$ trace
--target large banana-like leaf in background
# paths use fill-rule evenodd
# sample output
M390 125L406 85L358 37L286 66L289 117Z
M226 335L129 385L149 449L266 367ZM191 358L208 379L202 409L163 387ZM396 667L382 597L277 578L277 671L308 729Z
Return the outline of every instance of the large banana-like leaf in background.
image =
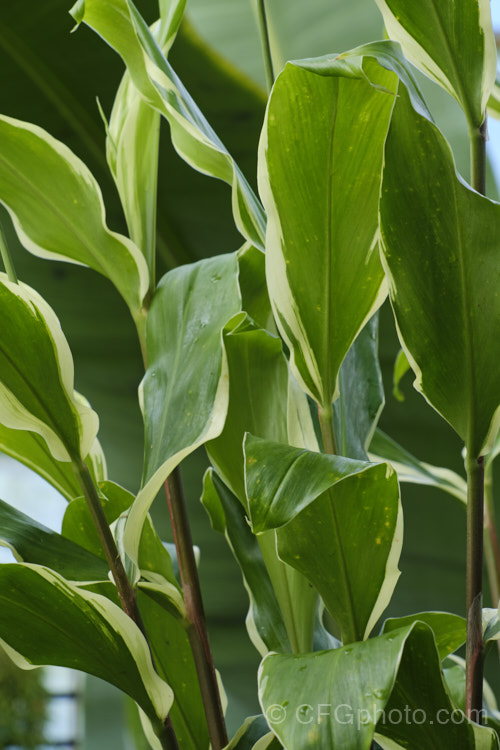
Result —
M338 376L341 365L355 338L385 298L386 289L378 252L378 201L384 142L394 99L396 76L369 60L355 72L351 66L329 59L289 64L276 81L270 98L259 151L259 187L268 216L266 243L266 277L277 325L291 352L292 369L305 390L328 412L338 393Z

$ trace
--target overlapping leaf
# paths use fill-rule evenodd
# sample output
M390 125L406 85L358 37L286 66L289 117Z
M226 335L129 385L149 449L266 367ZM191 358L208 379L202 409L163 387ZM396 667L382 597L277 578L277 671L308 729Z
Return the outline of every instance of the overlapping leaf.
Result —
M170 124L173 144L180 155L195 169L223 180L232 186L232 205L236 224L240 232L256 246L262 247L265 228L265 217L260 204L241 171L210 126L159 49L152 34L134 6L129 0L111 0L104 5L98 0L78 0L71 12L78 24L84 21L105 39L124 59L134 84L149 105L166 117Z
M98 416L75 394L73 386L73 361L69 347L56 316L47 303L29 286L11 283L4 274L0 274L0 317L9 324L3 326L0 336L0 422L9 428L25 430L39 434L47 445L53 457L58 461L68 461L86 457L94 442L98 427Z
M159 731L173 701L172 691L154 670L146 640L132 620L117 606L102 596L79 589L54 572L44 567L19 563L0 565L0 638L18 654L21 665L26 662L36 665L50 664L78 669L99 677L115 685L132 697L142 708Z
M135 245L127 238L109 230L105 223L103 202L99 187L87 167L63 144L35 125L4 116L0 118L0 201L8 209L22 243L32 253L44 258L64 260L87 265L111 279L129 306L134 316L138 316L148 287L148 273L145 260Z
M259 159L259 188L268 216L266 243L266 271L269 290L277 324L291 351L292 366L304 389L327 410L338 393L338 373L342 362L355 338L385 297L384 278L378 255L378 224L377 211L383 147L392 105L395 76L372 61L366 61L358 68L330 57L288 64L276 81L269 103L261 141Z
M402 516L396 475L387 464L373 464L301 450L249 436L245 440L246 473L245 477L250 519L255 533L277 528L277 547L280 558L303 573L316 587L341 630L344 643L365 639L389 601L399 574L397 566L402 544Z
M468 188L456 174L452 154L445 140L435 126L413 109L405 91L402 87L392 118L385 149L385 164L380 205L383 257L390 283L391 297L402 345L416 375L415 386L431 404L453 427L466 444L472 457L485 452L497 433L499 424L500 382L496 376L496 363L500 355L500 302L496 292L499 270L500 206Z
M156 224L157 180L159 149L160 113L150 107L133 84L130 74L126 71L123 77L115 99L107 133L106 145L107 159L121 199L131 238L143 253L147 261L150 275L154 276L156 248ZM174 2L160 5L161 18L151 31L165 55L174 40L182 17L186 0L177 0Z
M142 527L151 503L163 482L184 457L208 440L217 436L224 426L228 400L227 366L223 350L221 331L229 319L242 308L237 279L237 257L233 253L175 269L164 276L154 296L147 320L147 348L148 368L141 386L141 396L145 427L145 461L142 488L131 509L125 534L127 551L136 561Z
M259 698L269 724L287 750L302 750L307 747L328 748L332 750L368 750L375 734L385 748L398 746L384 743L384 738L407 747L440 750L445 747L459 747L465 750L498 748L498 740L491 730L474 726L464 718L459 722L441 722L437 719L454 715L455 708L443 684L439 659L430 629L422 623L416 623L391 633L335 650L306 655L269 655L264 660L259 671ZM405 706L409 717L416 720L405 720Z
M497 56L491 18L490 4L488 0L423 0L417 3L409 3L404 0L375 0L383 16L388 35L393 39L401 43L405 57L457 99L471 124L477 128L483 121L488 100L495 81Z

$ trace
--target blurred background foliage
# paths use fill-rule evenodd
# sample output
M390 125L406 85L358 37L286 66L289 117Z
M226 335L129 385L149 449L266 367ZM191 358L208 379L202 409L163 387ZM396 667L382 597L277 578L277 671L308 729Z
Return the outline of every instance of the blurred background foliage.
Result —
M95 98L108 116L123 69L120 59L94 34L84 26L71 36L70 0L21 0L0 3L0 72L1 112L40 125L72 148L89 166L103 189L110 228L125 232L125 223L104 156L104 130ZM137 401L137 387L143 375L140 354L129 314L111 283L89 270L72 265L43 261L29 255L16 241L6 219L18 276L45 296L59 316L75 357L76 388L87 396L101 418L100 438L107 456L111 478L133 491L139 487L142 463L142 423ZM265 108L264 73L253 0L188 0L188 15L169 58L177 72L254 187L256 183L256 151ZM248 603L239 573L222 537L213 532L199 501L206 458L201 450L182 465L195 543L201 548L201 578L216 663L221 672L229 700L229 725L232 732L244 716L256 711L256 672L258 658L247 638L244 623ZM403 486L405 534L401 576L388 615L398 615L433 609L464 613L465 585L465 513L452 499L430 488ZM170 145L168 127L163 123L158 215L160 275L174 265L237 249L242 242L231 218L229 187L196 173L182 162ZM383 25L373 0L268 0L276 69L287 59L342 51L383 36ZM380 348L387 402L380 426L422 460L449 467L463 474L461 447L455 435L412 388L410 375L403 380L404 403L397 402L392 395L392 369L398 345L387 304L381 314ZM87 694L87 746L95 750L124 747L119 726L122 714L118 695L108 687L91 679ZM425 88L434 116L452 144L459 171L468 179L468 151L465 123L454 101L428 82ZM164 539L170 539L165 503L160 497L152 509ZM140 11L151 23L157 13L155 0L135 0ZM490 179L490 196L496 197L496 188Z

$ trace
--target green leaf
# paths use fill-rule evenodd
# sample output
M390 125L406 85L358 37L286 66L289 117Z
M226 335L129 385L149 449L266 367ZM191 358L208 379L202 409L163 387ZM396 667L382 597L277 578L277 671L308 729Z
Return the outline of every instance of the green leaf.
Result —
M169 121L173 144L180 155L197 170L223 180L232 186L232 201L234 218L239 231L253 244L262 248L265 228L265 217L260 204L241 171L210 126L159 49L149 29L130 0L109 0L104 8L100 0L80 0L71 11L77 23L84 21L105 39L124 60L134 84L149 105L159 111Z
M483 608L483 636L485 644L491 641L500 639L500 624L499 609L487 608Z
M488 101L487 114L495 119L500 119L500 82L498 78L496 80Z
M272 583L261 555L258 541L249 528L244 510L240 502L223 483L211 468L204 476L202 502L209 516L214 529L224 534L241 570L249 599L249 608L246 620L247 629L253 644L262 656L271 651L290 653L291 649L282 615L274 592Z
M380 205L383 259L389 279L391 298L402 345L416 375L415 386L435 409L449 422L466 444L470 455L477 456L487 451L498 430L500 419L500 384L493 365L500 355L500 300L496 296L500 225L500 206L467 187L456 174L452 154L444 138L433 124L415 112L403 88L401 88L386 142L383 182Z
M237 316L224 329L224 341L229 377L229 404L224 428L219 437L207 444L207 452L220 476L246 510L246 499L244 478L243 436L248 430L271 439L286 441L289 400L289 376L287 363L282 351L281 340L258 328L247 316ZM258 543L279 604L291 644L293 649L309 650L312 646L317 594L304 577L277 558L275 532L271 531L259 538ZM252 631L251 638L262 654L265 644L257 634Z
M104 207L99 187L87 167L63 144L35 125L0 116L0 200L9 211L21 241L28 250L39 257L69 261L87 265L111 279L129 306L134 317L139 316L143 300L148 288L148 273L146 264L140 252L129 239L109 230L105 224Z
M254 534L277 528L278 556L304 574L318 590L331 614L340 626L344 643L365 639L388 603L399 574L397 566L402 544L402 514L396 475L387 464L373 464L298 449L249 436L245 439L246 485L250 518Z
M385 402L381 373L378 358L378 318L376 314L367 324L352 345L343 362L339 374L339 385L340 395L333 407L334 430L337 442L338 453L343 456L368 461L367 450Z
M208 750L209 741L204 710L196 670L188 637L185 629L176 618L141 590L138 591L138 603L152 648L159 675L173 688L174 700L170 713L179 745L184 750Z
M439 724L437 716L451 716L455 709L443 684L439 660L431 630L421 622L410 626L348 647L306 655L269 655L263 660L259 672L259 699L269 724L287 750L303 750L310 747L338 750L369 750L375 730L380 735L409 748L437 749L456 747L464 750L476 748L498 748L493 732L485 728L474 728L465 718L459 723ZM396 713L388 713L391 708L401 712L399 722ZM405 720L404 706L409 714L411 720ZM475 742L476 730L480 740Z
M276 333L268 291L266 286L265 269L265 255L255 247L245 244L238 253L239 282L242 298L242 308L259 327L272 333Z
M42 565L49 567L71 581L79 581L106 580L108 576L108 568L107 564L84 548L39 523L33 519L0 500L0 543L10 548L17 560Z
M273 733L269 732L269 727L265 718L262 714L248 717L230 741L225 750L274 750L282 747Z
M43 567L24 564L5 564L0 567L0 637L29 664L40 665L50 664L78 669L101 678L118 687L132 697L142 708L159 730L173 702L173 692L154 670L146 640L135 624L121 609L104 597L78 588L53 571Z
M82 490L71 465L67 462L57 461L52 455L43 439L35 433L13 429L0 425L0 448L1 452L19 461L45 479L69 501L79 496ZM95 481L99 482L106 478L107 474L105 458L98 440L96 439L86 460L88 466Z
M149 106L134 85L128 71L126 71L117 92L107 132L106 146L107 160L120 196L131 238L140 249L146 258L150 274L154 279L156 248L157 175L158 169L160 124L160 114ZM186 0L177 0L160 7L162 16L151 31L165 55L173 42L183 15Z
M403 0L375 0L383 16L388 35L401 44L406 58L454 97L459 103L472 127L479 127L484 119L487 102L495 81L497 56L489 0L423 0L418 3L408 3Z
M397 473L399 481L417 484L433 486L446 492L458 500L464 507L467 501L467 486L465 481L461 476L449 469L432 465L420 461L377 427L370 445L369 453L371 460L380 461L388 461L393 467Z
M447 688L456 706L463 712L465 711L466 695L466 665L465 660L455 655L451 655L442 662L443 673ZM488 682L483 679L483 704L480 719L481 723L495 729L497 735L500 737L500 714L498 710L495 696Z
M9 326L3 326L0 336L0 422L10 428L34 432L40 435L46 443L53 457L59 461L68 461L86 457L94 442L98 428L98 417L73 390L73 362L70 350L55 313L33 289L24 284L12 284L4 274L0 274L0 317L9 321Z
M465 619L457 615L445 612L422 612L404 617L390 618L385 621L381 632L386 634L398 629L409 626L414 622L423 622L429 626L434 634L436 646L440 659L443 659L464 644L466 639L466 623Z
M125 542L129 556L136 561L142 527L151 503L165 480L182 459L208 440L217 436L223 428L228 401L227 364L224 356L221 331L228 320L241 309L241 301L237 280L237 260L236 253L217 257L175 269L164 276L155 293L147 319L147 352L148 368L141 385L141 402L145 426L145 461L142 488L131 509L125 533Z
M403 402L405 397L400 388L400 382L406 373L412 369L403 349L400 349L397 355L394 366L393 377L393 395L398 401Z
M393 101L394 76L369 60L359 69L330 57L288 64L275 83L268 107L259 153L259 187L268 216L268 230L266 238L266 269L269 291L278 327L290 350L293 371L304 389L327 410L338 393L338 375L341 364L353 341L385 297L384 278L378 255L378 226L377 211L383 146ZM367 76L377 83L373 86Z

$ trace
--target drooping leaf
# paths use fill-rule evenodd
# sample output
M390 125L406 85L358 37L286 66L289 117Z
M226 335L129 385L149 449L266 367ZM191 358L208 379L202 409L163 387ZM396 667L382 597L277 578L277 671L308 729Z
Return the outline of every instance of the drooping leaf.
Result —
M339 386L340 394L333 407L334 430L337 441L337 451L340 455L368 461L367 450L385 402L382 379L378 357L378 318L376 314L367 324L352 345L343 362L339 372Z
M458 747L468 750L498 747L494 734L486 728L476 728L464 718L460 723L439 724L435 717L446 714L449 718L455 709L443 684L438 656L430 629L421 622L391 633L335 650L306 655L268 655L262 663L259 672L259 699L269 724L287 750L303 750L307 747L328 748L332 750L369 750L375 732L396 742L400 740L403 747L441 750L445 747ZM383 722L390 709L403 710L400 700L402 690L409 715L416 716L416 722L402 720L393 724Z
M221 481L211 468L204 477L202 502L209 515L213 528L225 535L228 542L241 570L250 602L246 622L247 629L252 642L263 657L268 651L290 652L291 648L283 619L270 578L262 558L258 542L250 529L241 503Z
M0 636L21 658L34 665L50 664L78 669L99 677L115 685L132 697L143 709L159 731L174 699L171 689L154 671L147 643L136 625L121 609L104 597L78 588L47 567L17 563L0 565Z
M340 626L344 643L365 639L389 601L399 574L397 566L402 544L402 515L396 475L387 464L373 464L293 448L248 435L245 441L246 485L250 518L254 534L277 528L277 545L280 558L303 573L318 590L331 614Z
M265 277L265 255L255 247L245 244L238 253L239 276L239 282L242 298L242 308L259 327L272 333L276 333Z
M466 639L466 623L465 619L457 615L445 612L421 612L416 614L407 616L387 619L384 623L382 633L389 633L400 628L406 627L417 621L426 623L432 629L440 659L443 659L464 644Z
M159 152L160 114L149 106L134 85L127 70L120 84L114 103L107 131L106 147L107 159L120 196L131 238L143 253L147 261L150 275L154 275L156 248L157 177ZM173 42L183 15L186 0L178 0L160 6L161 17L151 31L165 55Z
M87 265L111 279L129 306L134 317L138 318L148 286L148 272L144 258L131 240L108 229L105 223L103 202L99 187L86 165L62 143L37 126L3 116L0 119L0 201L8 209L21 241L28 250L39 257L62 260Z
M342 362L355 338L385 297L384 278L378 255L378 227L377 210L383 146L393 101L394 76L371 61L364 61L359 69L330 57L317 61L307 60L287 65L275 83L268 107L259 153L259 187L268 216L266 243L266 271L269 290L277 325L290 350L293 371L304 389L327 410L338 393L338 373ZM372 86L367 77L377 83Z
M377 428L371 442L369 452L371 460L380 461L388 461L396 471L400 482L405 482L433 486L446 492L460 501L462 505L466 505L467 495L467 488L465 480L458 474L447 468L439 467L420 461L381 430Z
M415 386L435 409L447 420L466 443L471 457L486 452L498 429L500 418L500 385L493 365L500 355L500 304L495 294L498 269L500 206L467 187L457 176L451 152L444 138L433 124L415 112L402 87L392 118L385 149L385 164L380 205L383 259L389 279L392 303L402 345L416 375Z
M41 436L33 432L13 429L0 425L0 448L1 452L19 461L37 473L47 481L69 501L79 496L82 491L77 478L71 466L68 462L57 461L52 455ZM99 443L96 439L86 460L86 462L96 483L105 479L107 475L105 458Z
M389 37L400 42L407 59L457 99L472 126L479 127L483 121L488 100L495 81L497 56L491 18L490 3L486 0L424 0L418 3L408 3L403 0L375 0L383 16Z
M132 559L136 560L142 527L151 503L165 480L182 459L206 441L217 436L223 428L228 400L227 366L223 350L221 331L229 319L242 308L237 279L237 256L232 254L220 256L176 269L165 275L158 286L147 318L147 350L148 368L141 386L141 398L145 427L145 461L142 488L131 509L125 533L125 544Z
M169 122L174 146L180 155L197 170L223 180L232 186L232 201L234 218L239 231L256 246L263 247L265 217L260 204L243 174L208 123L161 52L143 19L129 0L113 0L104 7L99 0L78 0L71 12L77 23L85 22L104 38L124 60L134 84L149 105L159 111Z
M0 316L10 324L3 326L0 336L0 422L10 428L34 432L40 435L57 461L68 461L86 457L95 439L98 428L98 417L75 393L73 387L73 362L70 350L57 318L52 309L33 289L23 284L15 284L9 281L5 274L0 274Z
M49 567L69 580L76 581L106 580L108 576L108 566L104 561L79 545L44 526L28 516L0 500L0 544L8 546L18 561L42 565Z
M457 708L457 713L465 711L466 697L466 664L464 659L456 655L449 655L442 663L443 673L446 685L451 696ZM499 738L500 736L500 714L494 692L487 681L483 679L483 701L481 713L477 717L478 722L490 727L495 730Z

